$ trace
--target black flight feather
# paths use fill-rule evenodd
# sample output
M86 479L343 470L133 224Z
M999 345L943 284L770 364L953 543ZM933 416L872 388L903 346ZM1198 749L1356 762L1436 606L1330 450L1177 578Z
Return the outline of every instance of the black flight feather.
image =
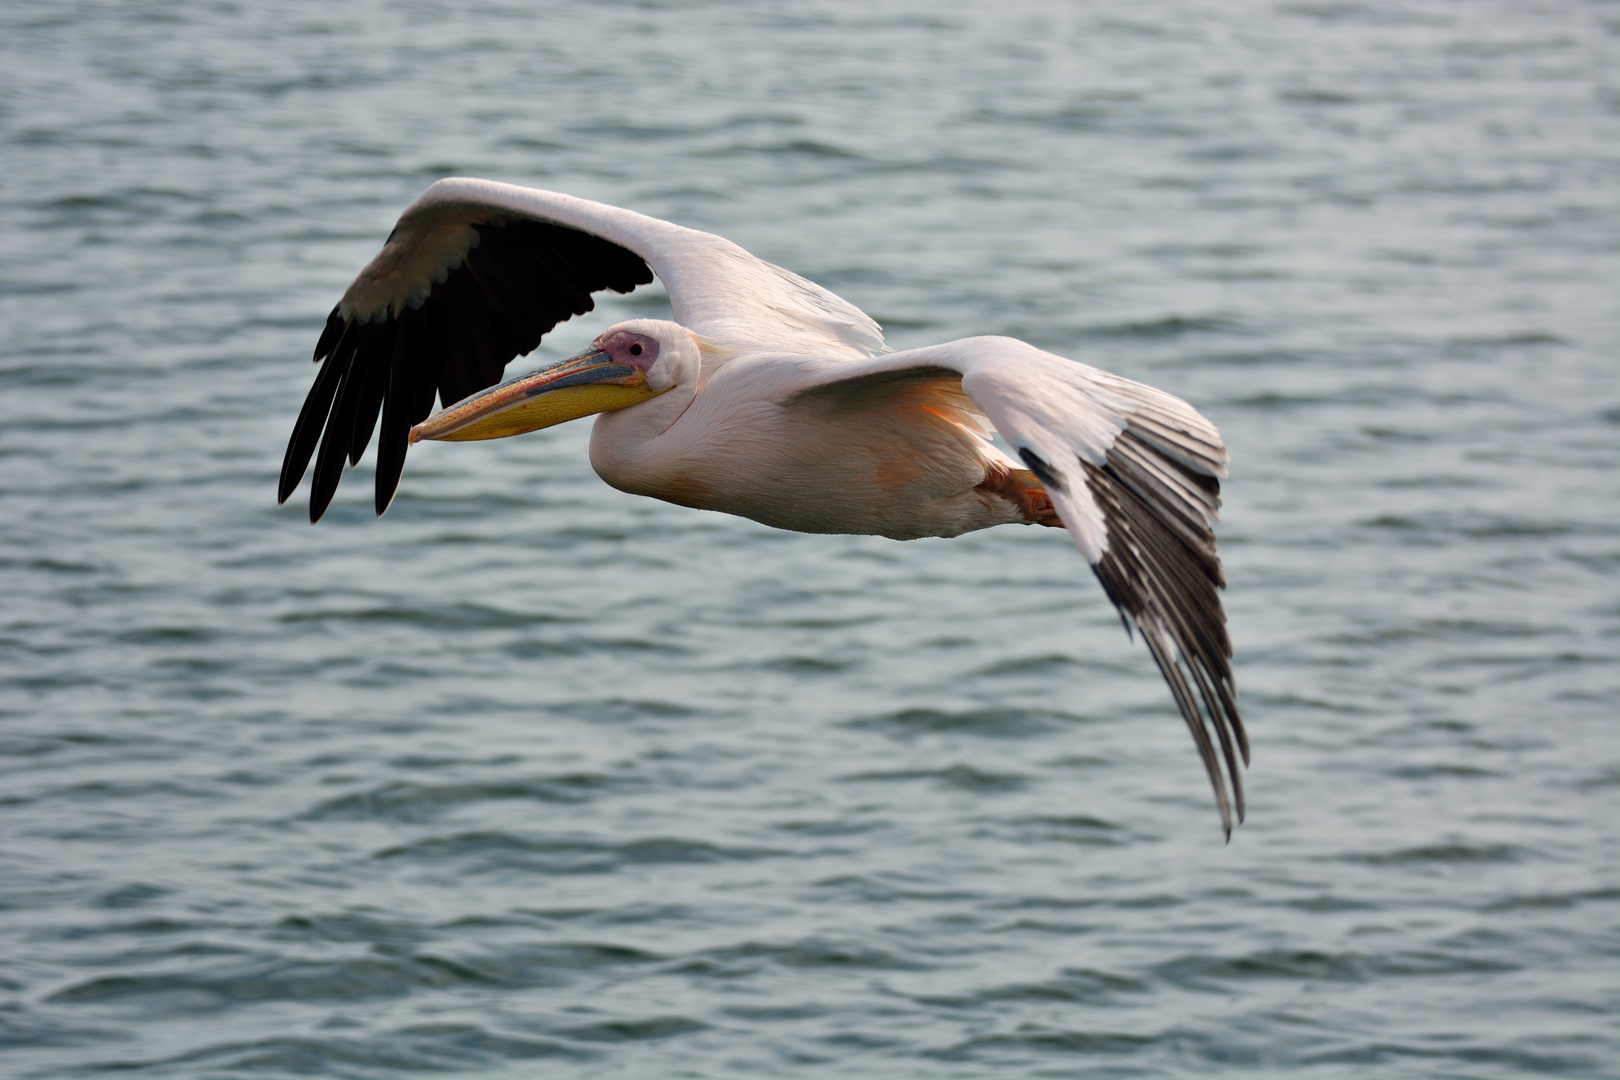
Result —
M432 287L422 306L367 323L344 318L337 308L328 317L313 353L322 364L289 440L278 485L278 501L286 501L315 459L315 474L311 489L311 521L318 520L329 506L346 465L358 463L375 433L378 441L375 504L379 515L391 501L401 475L411 427L431 414L435 397L446 406L499 382L509 360L532 351L557 323L595 308L591 294L606 288L622 294L654 280L650 267L638 254L593 234L548 222L510 219L473 223L480 237L458 266Z
M1196 744L1215 793L1224 832L1230 837L1233 809L1241 822L1246 808L1240 765L1249 762L1248 740L1239 714L1230 662L1232 651L1217 590L1225 584L1209 522L1219 505L1219 480L1192 469L1161 445L1162 435L1155 425L1138 425L1133 417L1098 467L1081 459L1087 485L1103 515L1108 535L1107 551L1093 569L1113 605L1138 628L1172 692ZM1208 514L1189 513L1189 505Z

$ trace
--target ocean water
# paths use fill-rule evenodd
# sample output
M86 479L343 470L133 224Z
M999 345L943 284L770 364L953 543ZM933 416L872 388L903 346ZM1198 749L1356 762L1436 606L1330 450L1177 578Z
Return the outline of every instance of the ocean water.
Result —
M0 9L0 1071L8 1077L553 1076L1618 1076L1620 1058L1620 10L1613 3L859 4L11 3ZM314 371L307 357L327 311L412 197L440 175L478 175L592 197L723 234L872 312L899 348L980 333L1006 333L1179 394L1219 425L1234 456L1220 533L1238 681L1254 747L1249 820L1224 845L1205 779L1167 691L1060 532L1007 527L947 541L797 535L613 492L589 471L584 423L497 443L418 446L388 515L371 515L368 456L318 528L273 497L282 448ZM656 287L562 326L531 361L567 353L615 320L668 310Z

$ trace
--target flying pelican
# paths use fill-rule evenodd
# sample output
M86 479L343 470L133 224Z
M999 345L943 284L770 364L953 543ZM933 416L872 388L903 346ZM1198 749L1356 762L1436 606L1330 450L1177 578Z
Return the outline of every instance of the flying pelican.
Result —
M357 464L381 419L375 485L375 512L383 514L397 489L408 446L420 440L474 440L512 436L596 413L589 456L596 473L619 490L805 532L947 537L1005 523L1065 527L1127 626L1136 625L1172 692L1208 772L1226 837L1245 811L1241 775L1250 753L1236 701L1213 529L1228 455L1215 428L1185 402L1158 390L1003 337L978 337L902 352L888 351L879 325L844 299L717 236L568 195L475 179L440 180L404 211L383 247L334 307L313 351L320 368L291 435L280 477L279 502L286 502L315 458L309 517L317 522L331 502L346 462ZM667 289L675 321L637 319L613 325L581 353L500 384L506 363L531 351L558 322L592 310L596 291L628 292L658 276ZM1012 447L1015 458L990 441L994 431Z

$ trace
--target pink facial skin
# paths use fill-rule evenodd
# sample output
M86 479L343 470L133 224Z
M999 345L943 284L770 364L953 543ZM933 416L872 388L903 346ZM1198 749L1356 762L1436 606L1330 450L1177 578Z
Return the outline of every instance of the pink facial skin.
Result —
M614 363L637 368L646 372L658 358L659 344L654 338L633 332L621 330L599 339L594 344L596 348L609 354Z

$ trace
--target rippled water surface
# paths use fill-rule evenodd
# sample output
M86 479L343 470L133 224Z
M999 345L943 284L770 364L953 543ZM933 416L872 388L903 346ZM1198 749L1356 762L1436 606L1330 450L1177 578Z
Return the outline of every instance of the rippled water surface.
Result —
M1502 3L811 5L4 4L0 19L0 1061L5 1076L695 1076L1620 1075L1620 7ZM423 186L459 173L588 195L723 234L870 310L898 347L1005 332L1185 396L1222 428L1234 457L1221 534L1238 679L1255 746L1249 821L1223 846L1207 785L1169 695L1063 535L1010 527L943 542L802 535L618 494L590 473L582 423L506 442L418 447L390 514L372 517L367 460L319 527L273 499L282 446L313 374L308 353L333 300ZM562 327L540 352L559 356L617 319L668 310L656 289Z

